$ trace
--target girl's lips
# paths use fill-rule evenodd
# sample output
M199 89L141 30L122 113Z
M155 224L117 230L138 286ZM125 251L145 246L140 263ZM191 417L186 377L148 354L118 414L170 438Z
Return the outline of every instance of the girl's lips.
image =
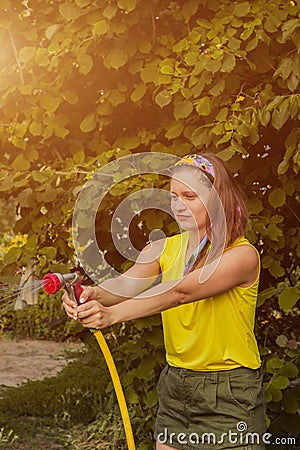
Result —
M176 217L181 220L187 219L191 217L189 215L185 215L177 214Z

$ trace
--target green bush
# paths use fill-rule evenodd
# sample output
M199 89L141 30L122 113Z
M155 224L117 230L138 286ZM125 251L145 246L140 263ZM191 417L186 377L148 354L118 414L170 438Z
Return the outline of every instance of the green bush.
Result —
M71 334L76 334L81 328L78 324L69 321L62 307L61 297L61 293L56 296L50 296L40 293L37 305L26 306L21 310L12 310L2 315L0 310L0 324L2 324L2 333L6 333L14 338L23 338L28 337L38 339L49 339L59 341L67 337Z

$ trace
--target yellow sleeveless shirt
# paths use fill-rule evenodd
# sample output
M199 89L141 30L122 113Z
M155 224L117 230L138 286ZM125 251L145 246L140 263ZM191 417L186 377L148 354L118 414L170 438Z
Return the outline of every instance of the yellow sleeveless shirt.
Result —
M161 313L162 317L167 363L173 366L199 371L208 371L227 370L243 366L253 369L260 367L261 362L256 340L254 334L255 311L259 279L259 272L257 278L250 287L235 287L218 295L173 308ZM166 241L160 260L162 275L162 281L176 280L182 278L185 266L185 257L188 241L188 232L165 239ZM243 245L251 245L245 237L239 237L231 247ZM255 248L259 259L259 254Z

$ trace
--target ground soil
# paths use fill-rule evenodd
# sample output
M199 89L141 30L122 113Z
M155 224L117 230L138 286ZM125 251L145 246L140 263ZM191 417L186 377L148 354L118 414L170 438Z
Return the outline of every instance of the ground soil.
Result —
M75 351L82 347L83 344L78 343L60 343L49 341L26 339L18 341L5 338L0 336L0 385L11 386L16 386L28 380L35 380L56 375L67 363L70 359L66 352Z

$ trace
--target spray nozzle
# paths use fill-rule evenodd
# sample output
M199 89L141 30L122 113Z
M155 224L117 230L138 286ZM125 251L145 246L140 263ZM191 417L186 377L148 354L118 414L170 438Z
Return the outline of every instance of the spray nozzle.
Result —
M42 280L43 282L43 287L45 291L49 294L53 294L57 292L62 289L64 289L77 301L79 298L82 291L80 274L77 272L67 274L53 273L49 273L44 276Z

